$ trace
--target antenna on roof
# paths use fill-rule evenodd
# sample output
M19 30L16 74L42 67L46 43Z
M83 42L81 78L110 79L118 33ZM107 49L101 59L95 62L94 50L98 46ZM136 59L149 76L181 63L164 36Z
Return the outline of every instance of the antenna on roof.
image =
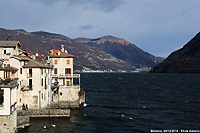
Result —
M7 41L11 35L12 34L8 34L8 35L5 39L5 41Z
M62 43L61 47L61 51L64 52L64 45Z

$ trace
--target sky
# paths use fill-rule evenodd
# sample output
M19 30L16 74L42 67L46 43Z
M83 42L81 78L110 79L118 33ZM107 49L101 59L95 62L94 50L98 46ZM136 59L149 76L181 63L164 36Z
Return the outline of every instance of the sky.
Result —
M38 31L42 30L53 33L62 34L73 39L79 37L83 37L95 39L103 36L110 35L120 38L122 38L136 45L145 51L156 56L167 57L172 52L180 48L193 38L199 31L200 25L200 15L199 17L200 10L199 6L200 4L200 0L0 0L0 28L11 29L23 29L29 32Z

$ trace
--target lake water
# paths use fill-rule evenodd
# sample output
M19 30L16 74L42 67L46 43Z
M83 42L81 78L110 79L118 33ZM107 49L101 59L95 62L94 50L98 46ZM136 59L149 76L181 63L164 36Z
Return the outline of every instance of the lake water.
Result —
M81 84L86 93L86 101L88 106L84 108L72 110L71 118L37 118L31 119L31 126L17 132L23 133L56 132L62 133L69 132L82 132L86 133L99 132L149 132L155 130L179 130L183 129L194 130L200 130L200 74L160 74L138 73L90 73L86 74L81 74ZM46 129L42 128L47 125ZM51 124L55 124L54 128Z

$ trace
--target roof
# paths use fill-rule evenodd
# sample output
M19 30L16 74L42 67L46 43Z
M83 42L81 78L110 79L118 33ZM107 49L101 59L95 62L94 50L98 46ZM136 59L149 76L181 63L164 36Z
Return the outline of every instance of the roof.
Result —
M65 52L63 52L59 50L49 50L51 51L50 56L50 58L74 58L75 56L71 54L69 54Z
M21 43L18 41L0 41L0 47L17 47L15 46L21 47Z
M25 65L22 67L27 68L52 68L48 65L46 65L40 62L34 60L27 57L21 56L11 56L11 58L14 58L21 61L25 61Z
M7 66L9 67L1 67L0 70L12 70L17 71L19 69L11 66Z
M26 56L25 56L13 55L15 56L11 56L10 58L14 58L21 61L26 61L30 60L30 58Z
M69 54L64 54L58 55L54 54L50 54L50 58L74 58L76 56Z
M59 50L52 50L52 54L58 54L56 53L60 52L60 54L68 54Z
M32 59L30 59L29 62L25 63L26 64L22 67L27 68L52 68L49 66L39 62Z

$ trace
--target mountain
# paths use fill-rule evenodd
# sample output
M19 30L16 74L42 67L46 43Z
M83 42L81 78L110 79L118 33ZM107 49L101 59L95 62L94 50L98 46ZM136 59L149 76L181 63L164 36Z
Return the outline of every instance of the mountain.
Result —
M96 48L98 48L103 51L112 55L126 62L127 62L133 66L138 67L136 68L145 67L150 67L154 66L164 60L163 58L158 58L146 52L139 48L135 45L123 39L111 36L106 36L98 38L97 39L81 38L74 39L74 41Z
M150 72L159 73L200 73L200 31L198 34L185 45L180 49L170 54L164 61L153 68Z
M46 57L49 53L50 49L59 49L61 48L61 44L65 44L65 49L71 54L75 55L76 57L74 60L74 68L77 70L85 69L102 70L108 69L109 70L131 70L135 67L126 62L120 59L116 58L116 57L97 48L84 45L73 40L63 35L45 32L44 31L32 32L28 32L22 29L12 30L11 30L0 28L0 40L5 40L5 39L9 34L9 40L16 40L20 41L22 45L22 49L27 51L31 53L35 53L44 54Z

